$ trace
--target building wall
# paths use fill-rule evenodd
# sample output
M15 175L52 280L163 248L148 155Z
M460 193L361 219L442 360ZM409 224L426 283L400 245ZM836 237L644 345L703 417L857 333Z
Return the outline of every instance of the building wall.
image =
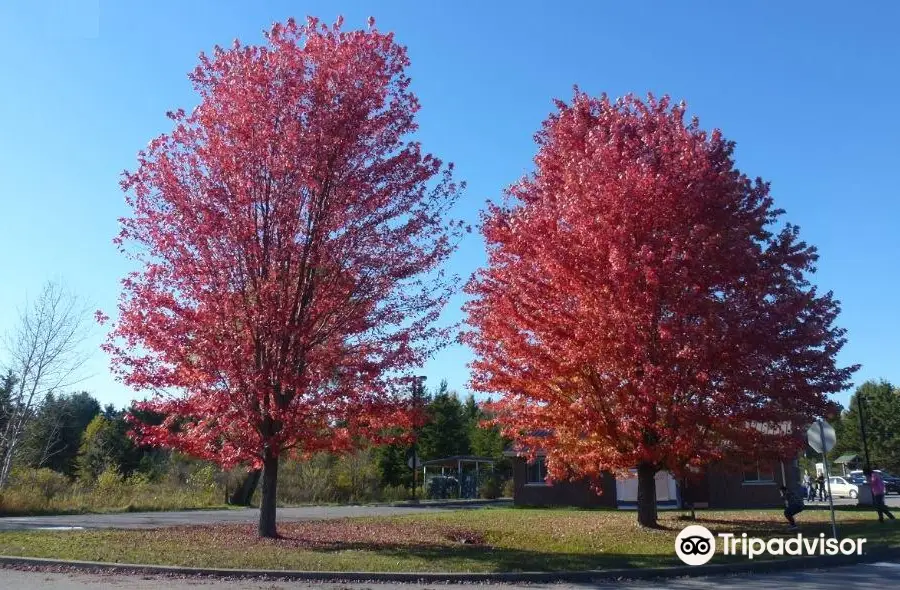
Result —
M709 508L763 508L782 507L783 503L779 489L784 483L780 464L776 464L774 471L775 481L770 483L744 483L742 472L730 470L720 465L710 466L707 479L709 484ZM799 479L799 473L795 461L784 461L784 474L789 486L796 488L796 483Z
M678 487L677 483L668 471L661 471L656 473L655 478L656 497L658 509L678 507ZM621 508L637 508L638 486L637 472L631 469L633 477L616 479L616 487L617 505Z
M779 490L783 482L780 465L776 465L774 483L744 483L742 471L730 470L721 465L711 465L706 474L694 480L688 493L698 508L722 509L731 508L762 508L779 507L783 505ZM514 504L526 506L617 507L616 479L610 474L604 475L601 485L603 493L598 495L590 489L588 482L560 482L545 486L537 485L526 485L526 460L517 456L513 460L514 494ZM785 479L795 488L799 477L796 461L784 461Z
M601 484L602 494L598 494L591 489L589 482L585 481L575 482L555 482L551 485L542 485L526 484L526 459L518 457L512 458L514 483L514 504L521 506L566 506L589 507L616 507L616 490L615 479L609 474L604 475Z

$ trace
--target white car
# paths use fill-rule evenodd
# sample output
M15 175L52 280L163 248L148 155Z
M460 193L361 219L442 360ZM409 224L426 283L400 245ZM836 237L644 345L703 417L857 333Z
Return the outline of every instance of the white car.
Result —
M833 497L848 497L855 500L859 494L859 487L843 477L838 476L834 476L829 479L830 490Z

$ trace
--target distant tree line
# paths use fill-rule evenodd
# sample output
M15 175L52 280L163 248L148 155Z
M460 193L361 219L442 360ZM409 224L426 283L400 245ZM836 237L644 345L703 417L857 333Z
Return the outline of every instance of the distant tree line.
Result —
M227 478L220 469L201 461L193 461L170 451L138 445L128 436L129 426L126 416L134 407L118 410L112 405L102 406L90 393L82 391L58 395L49 392L33 410L13 461L17 469L49 469L80 485L94 485L106 472L124 480L137 477L142 481L158 481L173 471L184 471L186 462L208 465L229 496L241 498L240 488L244 486L242 503L249 503L258 482L253 473L241 467ZM283 488L282 501L378 500L383 490L391 489L394 499L412 494L413 470L409 467L410 443L398 443L363 450L345 457L318 456L303 462L291 461L285 472L288 485ZM443 381L433 392L426 392L421 401L425 420L415 434L420 459L424 461L449 456L471 454L495 459L497 476L508 477L509 463L503 456L505 444L497 428L483 424L488 418L472 395L462 401ZM10 397L17 380L11 372L0 379L0 430L10 415ZM184 481L190 474L182 474Z
M484 424L489 418L476 401L473 395L469 395L463 402L456 393L449 390L446 381L442 381L436 390L427 394L423 400L425 423L414 435L416 439L417 453L421 461L461 455L473 455L495 459L495 471L502 477L509 477L510 463L503 455L507 441L502 437L497 427ZM409 466L410 444L394 444L379 448L379 467L383 485L412 487L413 474Z
M881 469L893 473L900 473L900 389L887 380L869 380L858 387L851 397L848 405L832 422L836 432L837 443L829 456L832 461L845 454L857 454L860 462L865 462L865 448L863 444L862 425L860 418L860 402L862 398L862 407L869 458L873 468Z
M125 418L126 410L117 410L111 404L104 407L89 393L83 391L69 394L47 394L40 405L33 409L12 462L13 466L38 469L47 468L71 478L94 479L107 469L113 469L125 477L139 470L148 473L158 469L166 460L164 451L136 445L127 434L129 426ZM9 372L0 383L0 428L4 427L4 419L11 413L9 395L16 378Z

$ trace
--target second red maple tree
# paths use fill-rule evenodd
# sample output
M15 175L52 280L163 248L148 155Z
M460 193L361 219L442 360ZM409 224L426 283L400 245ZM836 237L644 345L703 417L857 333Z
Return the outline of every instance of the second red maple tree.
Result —
M639 479L638 520L642 525L656 526L655 473L665 469L680 477L727 457L782 458L803 444L796 434L829 409L827 395L847 388L853 368L839 368L835 358L844 343L844 331L833 324L840 308L830 293L821 294L807 280L817 257L815 249L800 240L796 226L782 225L767 184L739 173L732 159L733 145L717 131L708 134L694 121L685 122L685 107L660 100L594 98L577 91L571 103L560 103L539 134L535 171L509 190L509 203L491 207L483 221L489 261L469 285L467 341L475 351L472 384L477 391L503 396L492 408L505 433L526 450L545 449L551 479L597 479L607 470L624 475L636 467Z

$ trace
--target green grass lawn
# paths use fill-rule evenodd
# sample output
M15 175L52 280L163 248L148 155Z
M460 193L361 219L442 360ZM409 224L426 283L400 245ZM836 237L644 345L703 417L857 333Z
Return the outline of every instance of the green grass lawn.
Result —
M280 524L278 540L257 540L254 525L231 525L183 527L149 530L34 531L0 533L0 554L112 562L214 567L342 571L441 571L450 572L551 571L680 565L674 553L674 537L688 522L678 520L679 512L665 512L660 514L661 531L648 531L637 528L634 512L549 509L487 508L483 509L392 517L363 518ZM728 532L766 538L788 535L779 510L699 511L697 523L715 532ZM837 513L840 537L867 537L866 550L881 546L900 546L900 522L880 525L872 511L844 510ZM804 535L831 534L828 511L808 510L798 517ZM720 563L727 558L718 552L711 563Z

